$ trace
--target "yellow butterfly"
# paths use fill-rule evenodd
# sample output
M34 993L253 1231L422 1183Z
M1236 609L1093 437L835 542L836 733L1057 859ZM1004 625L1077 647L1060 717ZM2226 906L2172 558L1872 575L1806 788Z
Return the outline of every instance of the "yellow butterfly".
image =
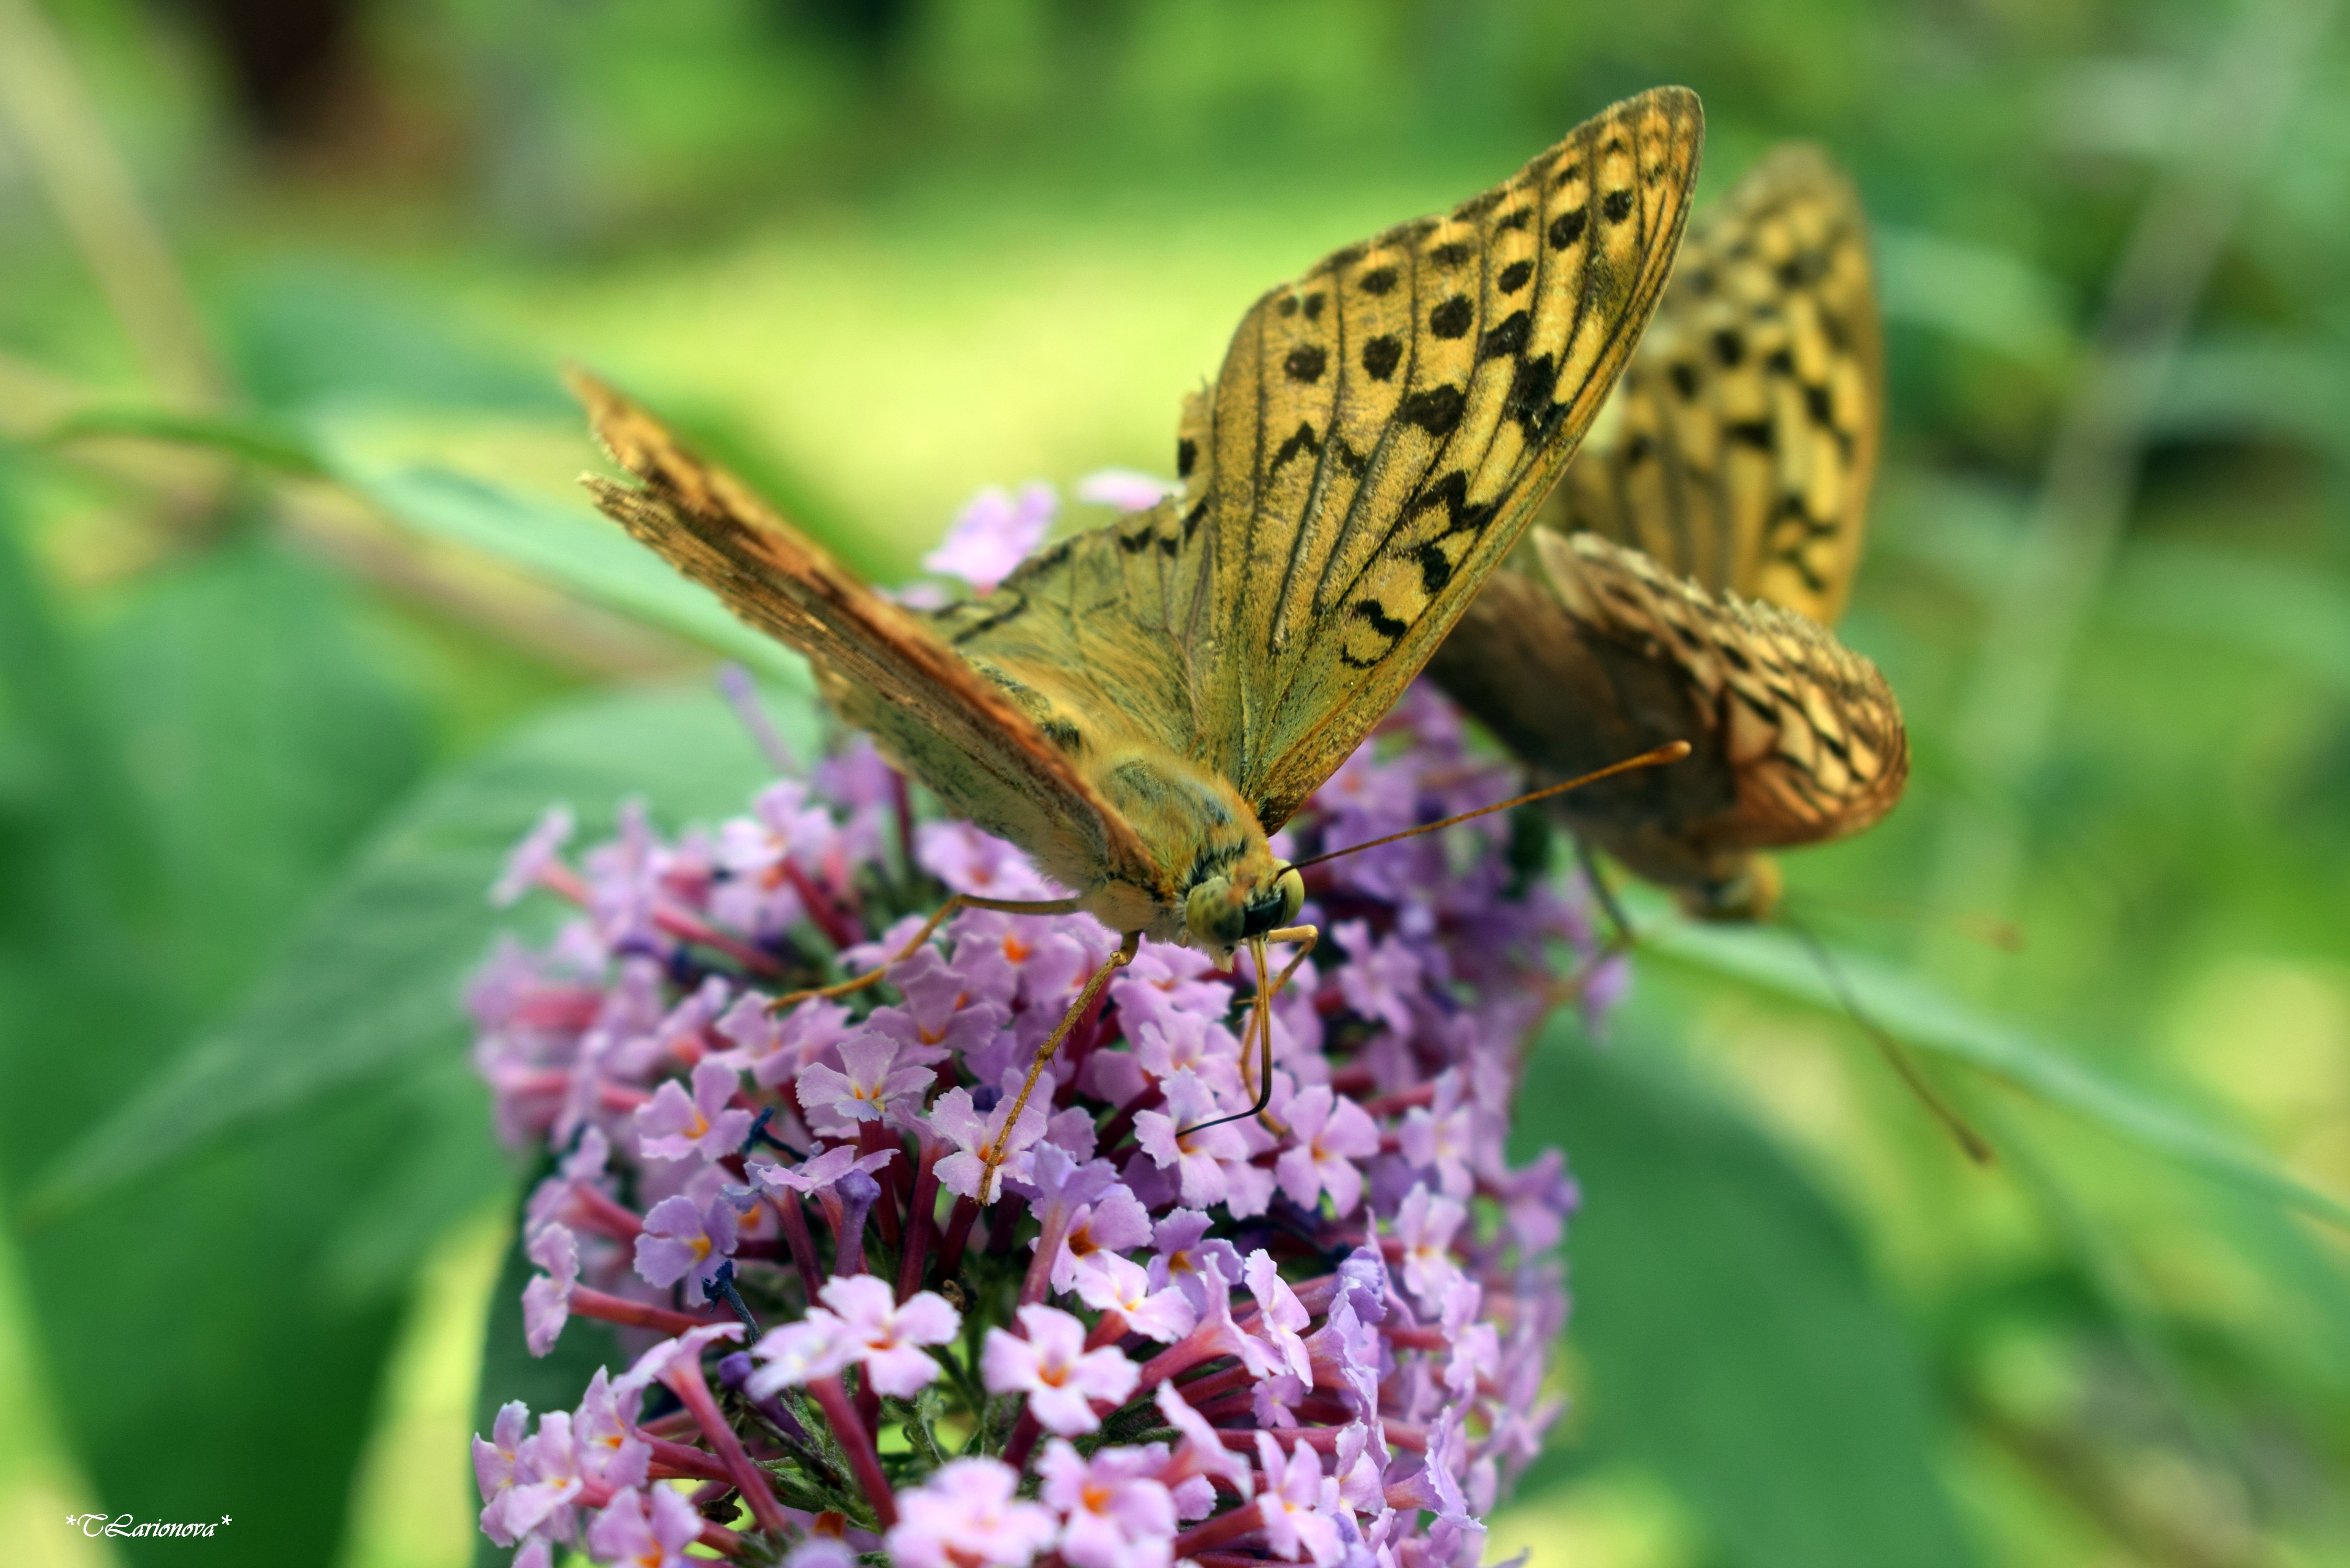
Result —
M1574 831L1642 876L1673 888L1692 911L1719 918L1762 917L1776 903L1777 870L1757 849L1823 841L1870 826L1897 803L1908 777L1907 735L1894 694L1873 664L1831 635L1861 554L1883 402L1881 343L1862 212L1851 184L1813 148L1780 148L1692 223L1671 284L1635 360L1515 558L1490 581L1430 667L1443 687L1523 757L1556 774L1574 774L1669 738L1688 738L1695 752L1681 766L1625 776L1560 799L1555 809Z
M1044 548L985 597L927 616L899 607L858 581L731 475L691 454L652 417L593 379L577 379L598 437L639 485L586 480L600 508L756 626L809 656L828 703L955 814L1020 846L1071 898L1053 904L956 903L1030 912L1088 911L1126 940L1041 1051L1028 1085L1142 938L1194 944L1225 960L1246 943L1263 977L1266 940L1313 940L1311 928L1293 928L1304 885L1266 840L1349 753L1420 670L1492 567L1513 547L1632 353L1669 275L1700 152L1702 113L1687 89L1660 88L1608 109L1488 192L1342 250L1260 298L1241 321L1215 383L1186 406L1177 452L1184 492L1153 509Z

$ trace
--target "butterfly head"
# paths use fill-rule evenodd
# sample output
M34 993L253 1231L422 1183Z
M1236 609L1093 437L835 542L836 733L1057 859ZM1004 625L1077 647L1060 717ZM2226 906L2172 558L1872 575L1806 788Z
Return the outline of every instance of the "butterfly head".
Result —
M1268 855L1245 857L1223 872L1202 878L1191 888L1185 902L1185 924L1191 942L1225 961L1245 939L1263 935L1293 923L1304 902L1304 881L1296 867L1274 862Z

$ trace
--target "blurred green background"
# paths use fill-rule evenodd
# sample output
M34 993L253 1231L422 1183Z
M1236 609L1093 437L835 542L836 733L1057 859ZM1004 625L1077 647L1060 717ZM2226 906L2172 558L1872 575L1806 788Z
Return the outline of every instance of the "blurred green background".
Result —
M1684 930L1649 911L1635 1001L1602 1044L1555 1027L1523 1090L1524 1138L1563 1137L1588 1199L1568 1242L1578 1307L1563 1376L1575 1406L1491 1544L1609 1568L1918 1563L2301 1565L2350 1561L2350 44L2324 0L0 0L0 1537L10 1563L213 1562L420 1568L474 1556L464 1443L515 1175L491 1143L454 1000L493 924L480 897L503 844L556 795L598 817L639 790L672 822L736 808L755 775L707 679L717 651L754 659L785 703L796 677L586 514L569 483L589 455L555 369L576 357L671 410L867 571L899 579L977 485L1170 463L1173 413L1253 294L1335 245L1483 186L1613 98L1667 80L1704 95L1711 192L1780 138L1816 139L1855 172L1874 218L1889 337L1892 420L1871 556L1846 629L1903 694L1917 758L1908 800L1880 831L1790 864L1791 904L1875 1020L1910 1041L2002 1156L1971 1168L1898 1087L1793 936ZM110 1550L60 1523L83 1510L235 1521L214 1540Z

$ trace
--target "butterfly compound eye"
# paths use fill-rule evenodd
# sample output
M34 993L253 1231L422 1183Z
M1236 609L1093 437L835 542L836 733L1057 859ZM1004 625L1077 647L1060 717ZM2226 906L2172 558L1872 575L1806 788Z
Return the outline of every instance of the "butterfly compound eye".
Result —
M1228 879L1214 876L1192 887L1186 902L1186 924L1191 935L1219 952L1235 947L1249 931L1248 913L1234 896Z
M1250 901L1243 928L1243 936L1258 936L1292 923L1304 903L1303 876L1294 867L1286 867L1275 880L1272 888Z
M1302 875L1295 867L1285 867L1276 881L1275 889L1280 898L1278 918L1274 923L1276 927L1285 927L1294 923L1301 909L1305 896Z

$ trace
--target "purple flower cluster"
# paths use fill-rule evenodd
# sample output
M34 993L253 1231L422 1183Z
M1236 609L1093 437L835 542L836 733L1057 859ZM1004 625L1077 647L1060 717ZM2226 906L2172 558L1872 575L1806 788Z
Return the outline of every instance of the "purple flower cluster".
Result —
M575 1315L609 1322L645 1349L619 1377L599 1369L575 1411L504 1410L474 1451L486 1533L536 1565L565 1543L602 1563L683 1563L687 1546L806 1568L878 1552L909 1568L1059 1562L1078 1568L1291 1562L1475 1568L1489 1510L1556 1414L1544 1377L1567 1308L1555 1248L1576 1196L1555 1149L1514 1169L1502 1157L1523 1042L1554 999L1621 989L1577 902L1551 887L1500 815L1309 867L1305 918L1325 935L1272 1002L1272 1098L1263 1115L1202 1127L1255 1102L1259 1063L1241 1044L1256 977L1181 947L1148 943L1074 1028L1014 1121L1026 1068L1118 939L1088 918L965 910L900 958L944 888L1005 899L1056 897L1016 849L960 823L915 820L903 784L859 739L715 830L664 837L632 806L612 838L573 857L568 815L552 812L514 853L497 896L547 889L577 909L547 947L504 946L474 985L477 1053L506 1140L552 1161L525 1209L525 1334L543 1355ZM1344 847L1507 797L1516 776L1472 754L1442 699L1418 688L1274 841L1284 857ZM994 570L987 527L1031 529L1043 503L1024 494L959 537L972 566ZM777 1008L778 996L879 965L886 985Z

